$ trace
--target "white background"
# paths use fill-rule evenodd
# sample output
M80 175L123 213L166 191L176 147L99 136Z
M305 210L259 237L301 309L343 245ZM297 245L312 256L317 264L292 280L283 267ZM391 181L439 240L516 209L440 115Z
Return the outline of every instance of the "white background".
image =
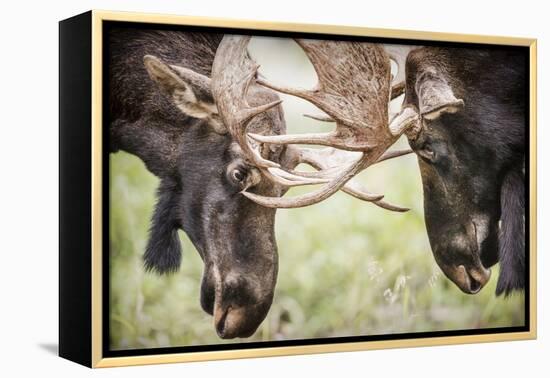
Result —
M0 294L0 375L6 377L39 375L77 377L83 376L186 377L237 375L241 377L322 376L418 376L429 377L548 376L550 351L547 304L549 281L548 267L549 185L545 167L550 158L548 129L549 105L550 22L544 1L425 1L397 0L376 2L344 0L308 3L299 0L253 1L238 0L150 1L82 1L60 2L11 0L2 2L0 44L0 162L2 171L0 190ZM533 341L346 353L110 369L92 371L56 357L57 340L58 154L58 21L93 8L306 23L318 23L465 33L535 37L539 39L538 75L539 113L538 131L539 155L539 189L538 298L539 340Z

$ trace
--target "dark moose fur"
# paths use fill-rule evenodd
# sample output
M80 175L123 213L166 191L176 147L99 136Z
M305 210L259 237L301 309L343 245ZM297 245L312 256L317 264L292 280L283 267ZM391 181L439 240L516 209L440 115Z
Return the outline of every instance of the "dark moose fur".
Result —
M111 121L110 142L111 153L121 149L140 157L150 171L161 179L157 195L158 199L152 219L149 239L144 257L146 269L166 273L178 270L181 262L181 248L177 232L179 226L176 214L177 197L182 188L175 180L180 150L185 150L190 138L185 136L195 129L199 132L204 128L203 121L187 116L177 109L150 78L143 63L143 57L148 54L155 54L169 64L183 64L204 75L209 75L217 46L221 40L222 35L152 31L142 31L134 29L118 29L110 33L109 104Z
M503 181L501 195L502 212L501 217L502 222L499 241L500 245L500 260L501 272L497 287L497 294L509 293L513 290L523 289L525 286L525 232L524 227L525 199L524 175L522 172L522 166L509 171Z
M435 258L446 274L459 264L467 265L479 258L485 269L500 261L500 273L496 291L497 295L510 293L525 286L525 182L524 178L526 114L526 60L523 52L515 50L444 48L425 47L412 51L407 60L406 105L419 106L418 89L419 80L432 67L449 84L455 96L464 100L463 109L453 114L444 114L432 120L425 120L423 132L414 140L410 140L411 147L417 153L423 181L426 224ZM457 246L457 241L467 239L469 221L475 223L474 214L483 219L488 219L487 236L482 242L477 253Z

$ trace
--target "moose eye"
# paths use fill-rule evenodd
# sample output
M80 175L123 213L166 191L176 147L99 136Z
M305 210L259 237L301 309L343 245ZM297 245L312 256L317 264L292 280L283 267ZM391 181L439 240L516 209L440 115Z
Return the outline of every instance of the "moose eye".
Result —
M242 170L238 169L234 169L231 173L231 176L235 181L240 183L241 182L245 179L246 175Z
M425 160L427 160L431 162L435 161L436 155L435 151L433 149L430 145L424 145L423 148L416 152Z
M242 190L246 185L250 186L251 184L250 178L252 172L251 168L246 165L239 158L228 165L225 172L225 180L230 184L237 189Z
M424 151L425 154L429 157L433 157L435 156L435 152L433 150L430 146L425 146Z

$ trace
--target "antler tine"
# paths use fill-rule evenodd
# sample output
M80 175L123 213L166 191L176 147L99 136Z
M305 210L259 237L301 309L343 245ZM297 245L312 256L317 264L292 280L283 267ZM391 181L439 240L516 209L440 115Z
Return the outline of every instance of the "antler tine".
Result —
M279 105L283 100L278 100L267 104L251 107L245 99L250 86L257 76L258 65L251 61L247 54L247 47L251 37L243 36L225 35L219 46L212 67L212 90L219 113L231 134L238 143L246 157L251 163L260 168L279 167L277 163L265 159L250 146L246 132L247 126L254 117Z
M407 56L415 46L395 45L384 45L382 49L379 45L340 43L335 44L326 41L296 40L310 59L320 80L313 90L289 88L275 85L264 80L258 80L258 83L277 91L306 99L324 111L328 115L304 115L307 117L326 122L338 122L334 132L293 135L263 136L259 135L251 135L251 137L262 143L281 144L310 144L330 146L351 151L363 151L373 147L376 142L370 144L363 139L367 137L357 138L362 134L366 134L365 129L379 124L380 119L369 119L365 116L383 108L387 111L387 102L383 106L382 101L366 100L372 98L379 100L385 99L386 86L382 86L376 94L364 89L373 86L368 82L373 79L368 77L361 80L361 76L339 78L344 84L338 85L334 83L336 75L326 66L331 66L322 52L324 47L328 46L333 49L338 46L343 50L345 46L349 57L354 50L351 46L360 46L365 56L370 55L375 57L384 56L383 52L387 53L387 57L395 62L397 66L397 73L391 82L392 86L389 92L389 99L393 100L405 92L405 67ZM354 100L353 96L343 97L351 83L365 95ZM364 107L364 114L356 114L351 117L342 116L341 105L347 105L343 111L350 113L359 108ZM385 70L379 66L377 76L385 77ZM332 51L334 56L341 56L346 51ZM387 112L378 112L387 122ZM359 66L356 59L349 67ZM402 134L403 130L399 129L390 132ZM376 53L376 46L384 51ZM408 112L407 116L415 116ZM327 97L328 89L331 95ZM402 124L408 127L408 122ZM363 118L354 118L358 115Z
M300 149L301 162L308 164L315 168L321 170L317 172L328 171L332 169L340 169L343 161L352 161L357 158L357 154L328 148L322 149L304 149ZM352 182L348 182L340 189L345 193L364 201L372 202L376 205L391 211L402 212L410 210L381 200L384 196L370 193L359 185ZM374 164L411 153L413 150L398 150L384 153Z
M395 205L382 200L383 196L379 199L370 201L365 199L364 196L365 190L357 186L353 183L347 183L342 189L342 191L356 198L361 200L365 200L372 203L377 206L385 209L390 211L399 212L406 212L410 210L410 209Z
M353 143L357 140L354 138L343 138L343 133L335 132L330 132L328 133L311 133L291 135L261 135L252 133L248 133L250 137L258 142L272 144L286 145L287 144L298 144L317 145L334 147L339 149L351 151L363 151L374 146L366 142L359 144Z
M390 98L390 100L394 100L395 99L401 95L404 94L406 86L405 84L407 83L403 82L399 82L392 86Z
M326 183L330 182L330 178L316 177L307 177L293 174L279 168L273 168L272 167L262 170L265 176L272 181L284 186L288 187L308 185L326 184Z
M308 118L323 122L335 122L330 116L321 114L316 114L318 115L312 114L303 114L303 116Z
M358 158L357 153L327 148L320 150L294 147L299 153L299 162L308 164L320 171L316 172L293 172L294 176L299 176L312 179L314 178L325 179L333 177L332 181L318 191L312 192L300 197L288 198L279 198L265 197L250 193L243 193L250 199L264 206L282 208L293 208L307 206L324 200L340 189L346 193L359 199L367 201L387 210L398 212L405 212L409 209L386 202L382 200L383 196L370 193L356 185L348 182L352 177L366 167L387 160L411 153L410 149L393 151L367 155L362 152ZM418 114L411 109L411 113L406 111L398 115L390 125L394 137L400 135L403 131L416 128L418 124ZM338 174L346 164L349 168Z
M368 156L363 155L361 159L344 169L336 178L317 190L301 196L289 198L281 197L267 197L248 192L242 192L243 195L255 202L266 207L277 208L295 208L308 206L322 201L331 196L343 186L354 176L364 168L364 165L368 159Z
M389 58L382 46L378 44L334 41L326 40L297 39L296 41L310 60L317 74L318 82L313 89L299 89L279 86L258 78L258 83L274 90L305 99L323 111L327 116L323 120L336 122L336 128L333 132L301 135L288 135L254 138L263 143L286 144L316 144L354 151L366 151L375 147L387 133L383 125L387 125L388 113L388 99L390 95L390 82L391 68Z
M319 149L313 149L303 148L299 150L300 162L307 164L318 170L319 173L325 172L329 172L332 170L341 170L341 167L346 165L351 166L363 158L363 154L352 153L331 148ZM370 202L380 201L384 196L371 193L355 184L347 181L342 187L341 190L359 199Z
M299 176L305 178L327 178L334 177L337 173L341 171L341 166L333 166L329 168L319 168L323 165L316 160L312 158L304 158L304 156L308 156L304 153L302 153L302 159L299 163L304 163L321 170L311 172L309 171L303 171L291 170L290 172L295 176ZM414 152L410 149L404 149L402 150L397 150L385 152L373 165L388 160L403 156ZM322 150L311 150L317 152L324 151ZM299 149L304 152L309 149ZM331 148L327 148L324 150L334 150ZM282 170L278 171L287 172Z
M365 159L365 155L333 149L334 148L315 149L291 147L286 148L293 148L298 157L299 163L304 163L309 165L318 170L317 172L299 172L300 176L292 175L293 179L309 173L317 173L319 178L330 178L336 182L340 176L336 175L335 173L342 175L342 165L351 168ZM262 205L270 207L277 207L292 208L306 206L323 200L332 194L330 191L330 183L327 186L305 196L285 199L265 197L249 193L243 193L250 199ZM374 203L377 206L391 211L402 212L410 210L405 208L383 201L383 195L374 194L369 192L356 183L346 182L339 188L344 192L358 199ZM412 150L397 150L385 154L376 162L379 162L408 154ZM280 169L276 169L278 174L288 175L289 173ZM269 172L276 170L269 168Z

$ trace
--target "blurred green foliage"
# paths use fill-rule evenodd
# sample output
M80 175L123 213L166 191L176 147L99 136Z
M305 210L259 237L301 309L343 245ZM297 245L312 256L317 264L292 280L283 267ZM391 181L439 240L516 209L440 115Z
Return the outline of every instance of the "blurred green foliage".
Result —
M464 294L442 275L431 254L423 222L421 189L415 158L411 156L384 163L358 178L374 189L386 188L387 199L413 207L407 214L391 213L340 193L317 205L302 209L277 211L276 233L279 250L279 276L273 305L267 317L252 338L229 341L219 340L214 329L212 318L200 309L199 298L202 261L185 234L180 232L184 253L182 266L178 273L166 277L144 272L142 262L157 181L136 157L121 152L111 156L110 271L111 286L110 307L111 348L116 349L140 348L267 340L296 339L351 335L363 335L512 326L524 324L524 296L516 294L506 299L494 297L497 272L494 268L492 280L480 293L474 296ZM286 195L297 195L298 189Z

